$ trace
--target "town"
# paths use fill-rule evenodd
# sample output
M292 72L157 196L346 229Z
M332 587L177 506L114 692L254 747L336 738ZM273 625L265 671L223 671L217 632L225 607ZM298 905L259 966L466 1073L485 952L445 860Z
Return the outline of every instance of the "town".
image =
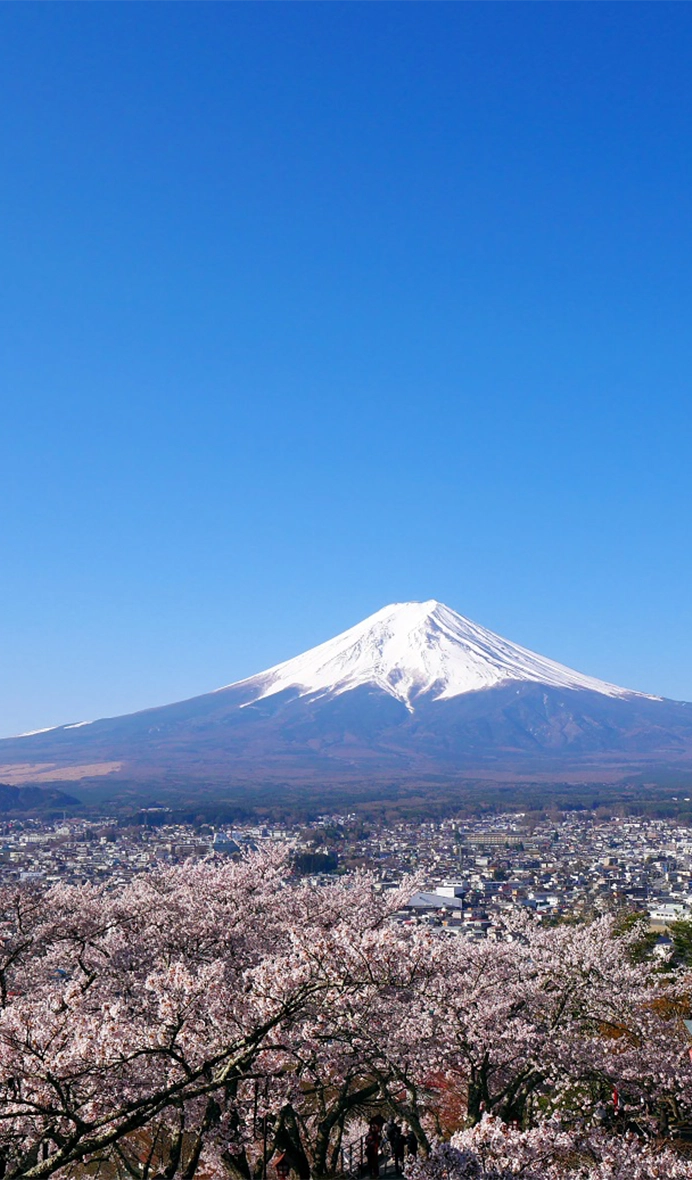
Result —
M295 871L318 882L363 868L376 874L381 890L395 889L413 875L416 886L399 916L401 921L440 927L450 934L477 939L501 937L510 911L531 911L545 922L584 920L618 910L648 914L652 929L664 930L670 921L692 917L692 830L673 821L643 817L604 816L590 811L535 813L512 812L475 819L449 819L436 822L377 824L350 814L323 816L310 825L246 823L231 827L175 823L164 807L141 811L136 822L124 823L108 816L101 819L69 818L49 822L30 818L9 820L0 825L0 882L51 885L110 881L115 886L128 882L134 875L191 859L236 856L272 840L289 844Z

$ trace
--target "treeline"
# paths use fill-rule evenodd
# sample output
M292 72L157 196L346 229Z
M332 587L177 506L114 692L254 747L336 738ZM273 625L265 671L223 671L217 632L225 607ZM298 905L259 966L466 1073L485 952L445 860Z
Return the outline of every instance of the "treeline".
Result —
M365 784L349 791L329 784L307 788L259 788L252 786L237 794L199 792L189 799L182 798L180 789L170 798L165 791L149 800L145 806L133 809L131 802L112 800L107 803L109 814L116 814L121 826L155 826L160 823L222 826L243 823L310 825L323 813L350 813L366 824L393 824L437 821L452 817L475 819L517 809L539 816L552 812L589 811L604 819L611 816L668 819L692 827L692 784L674 779L669 786L656 787L649 784L627 783L623 785L495 784L483 781L442 785L438 783L392 784L385 788ZM81 809L93 812L94 807Z

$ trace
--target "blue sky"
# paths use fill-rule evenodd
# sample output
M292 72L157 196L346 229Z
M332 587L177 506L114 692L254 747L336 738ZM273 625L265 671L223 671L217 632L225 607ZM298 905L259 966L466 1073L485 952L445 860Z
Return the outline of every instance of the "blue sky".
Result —
M526 646L597 676L649 691L692 700L692 330L692 7L678 4L395 4L17 4L0 6L1 263L0 306L0 734L116 713L194 695L293 656L392 601L435 598Z

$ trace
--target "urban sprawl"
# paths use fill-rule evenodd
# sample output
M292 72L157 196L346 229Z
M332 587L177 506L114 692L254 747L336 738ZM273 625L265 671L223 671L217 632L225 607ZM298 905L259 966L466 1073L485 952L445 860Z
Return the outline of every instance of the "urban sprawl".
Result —
M7 821L0 825L0 882L77 883L112 881L115 886L160 866L202 858L236 856L269 840L291 843L297 870L318 880L360 868L377 873L382 890L397 887L412 873L419 885L399 915L400 921L431 924L457 936L475 939L500 938L510 910L530 910L547 922L590 918L619 908L648 914L652 928L663 930L670 921L692 917L692 829L667 820L599 815L586 811L553 814L536 819L529 814L509 813L481 819L424 823L366 824L357 815L327 815L309 826L244 824L226 828L170 823L165 809L152 809L136 824L125 826L111 819L68 818L54 823L31 819Z

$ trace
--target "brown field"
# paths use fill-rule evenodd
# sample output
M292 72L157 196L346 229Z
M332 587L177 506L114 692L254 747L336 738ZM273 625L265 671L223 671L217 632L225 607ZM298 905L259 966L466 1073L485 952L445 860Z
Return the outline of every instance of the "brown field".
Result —
M121 769L123 763L114 761L68 766L60 766L55 763L19 763L0 765L0 781L11 786L19 786L30 783L53 782L57 780L64 782L74 782L86 778L97 777L115 773Z

